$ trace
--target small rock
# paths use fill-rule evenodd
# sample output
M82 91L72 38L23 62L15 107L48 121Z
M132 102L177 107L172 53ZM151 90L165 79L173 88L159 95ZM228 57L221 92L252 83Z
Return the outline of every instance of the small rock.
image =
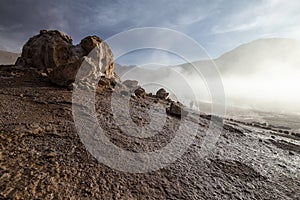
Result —
M169 93L168 94L164 88L162 88L160 89L156 92L156 96L161 99L166 99L168 97Z
M124 96L128 96L129 94L129 92L124 90L123 90L119 92L121 93L120 94Z
M290 131L286 130L284 131L283 132L283 133L288 135L290 133L288 132Z
M177 117L185 116L189 113L188 112L184 110L184 105L180 104L182 103L176 102L172 102L169 108L166 109L166 112L171 115L173 115Z
M289 155L295 155L294 152L290 151L289 150Z
M170 103L173 101L169 98L165 99Z
M300 133L293 132L292 135L298 137L300 137Z
M228 135L224 134L222 135L225 139L229 139Z
M145 90L141 87L140 87L134 91L135 95L138 97L145 98L146 94Z
M41 129L39 128L37 128L32 131L32 132L34 135L38 135L41 131Z
M45 129L45 131L50 132L52 129L51 125L48 125Z
M286 168L286 166L282 164L278 163L280 164L277 164L279 167Z
M49 152L49 153L44 156L49 159L53 158L57 156L57 153L53 151Z
M45 73L43 72L39 74L43 77L47 77L49 76Z
M98 83L99 86L108 87L109 87L111 83L110 79L103 77L102 76Z
M271 144L271 142L267 140L264 140L264 143L269 144Z

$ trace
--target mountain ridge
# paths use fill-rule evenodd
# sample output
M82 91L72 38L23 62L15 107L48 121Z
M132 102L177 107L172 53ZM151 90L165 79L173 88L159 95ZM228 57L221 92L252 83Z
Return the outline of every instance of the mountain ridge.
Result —
M221 74L227 73L228 71L233 69L237 70L241 74L248 74L248 73L272 63L278 62L283 64L289 62L295 66L300 66L300 59L296 56L298 51L300 53L300 42L294 39L280 38L266 38L262 39L258 39L248 43L243 44L229 51L214 59L210 60L203 60L195 61L191 63L184 63L175 67L181 68L185 73L187 67L192 65L196 67L201 69L201 66L206 66L208 65L212 67L215 65L217 66ZM248 64L255 67L245 69L243 67L241 72L241 68L239 66ZM287 53L288 49L290 51Z
M14 64L17 59L20 55L20 53L16 53L3 50L0 50L0 64L4 65L13 64Z

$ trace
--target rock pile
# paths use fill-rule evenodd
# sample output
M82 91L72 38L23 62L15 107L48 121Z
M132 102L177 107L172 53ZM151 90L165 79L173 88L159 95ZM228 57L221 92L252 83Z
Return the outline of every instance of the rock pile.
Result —
M41 70L49 76L50 81L61 86L67 86L75 81L75 77L83 61L86 60L90 64L89 60L87 60L86 56L92 53L94 68L92 73L101 72L100 74L94 74L98 77L99 75L104 76L109 78L114 76L114 68L113 55L111 50L107 44L102 39L97 36L88 36L81 40L80 44L73 46L71 37L57 30L41 30L39 34L30 38L23 48L21 56L17 59L16 65L27 65ZM100 60L96 60L99 55L102 56ZM98 51L93 50L98 48Z

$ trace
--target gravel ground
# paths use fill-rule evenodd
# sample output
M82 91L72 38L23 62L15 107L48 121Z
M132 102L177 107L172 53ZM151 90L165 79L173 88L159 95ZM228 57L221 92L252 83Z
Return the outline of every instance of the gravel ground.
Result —
M206 156L201 156L205 134L209 125L209 115L190 114L187 119L191 123L197 123L198 131L193 142L181 157L174 162L159 170L146 173L128 173L112 169L98 161L86 149L76 131L72 115L72 90L54 86L48 83L47 77L42 77L32 69L9 66L0 66L0 159L0 199L284 199L300 199L300 157L299 134L289 135L277 130L276 131L230 119L224 119L223 130L216 144ZM138 138L126 135L125 131L130 132L135 127L129 127L126 131L118 126L127 120L116 122L111 107L111 98L114 93L110 88L98 88L96 96L96 108L99 123L112 143L126 150L134 152L145 152L158 150L168 144L176 134L183 119L167 116L163 129L152 137L146 138ZM150 123L150 118L148 112L151 106L158 105L158 113L168 106L169 102L148 95L144 98L130 98L130 114L132 120L137 126L141 127ZM116 106L122 108L122 102L117 102Z

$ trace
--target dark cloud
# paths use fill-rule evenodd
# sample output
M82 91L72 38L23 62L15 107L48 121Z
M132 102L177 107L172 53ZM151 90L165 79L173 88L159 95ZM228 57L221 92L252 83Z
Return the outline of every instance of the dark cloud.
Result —
M121 31L127 30L131 28L147 26L152 26L175 27L179 25L185 25L206 17L208 11L207 7L212 7L211 4L206 4L210 6L201 6L200 1L190 1L190 4L185 1L136 1L91 1L69 0L64 1L54 0L50 1L28 0L11 0L9 1L0 1L0 48L9 50L18 51L24 42L31 36L35 34L41 29L58 29L72 35L76 42L85 35L98 34L102 37L106 38Z
M21 1L13 0L11 1L1 1L0 4L1 11L0 12L0 17L1 21L0 24L0 40L1 47L5 47L9 50L15 50L19 49L24 42L31 36L37 33L41 29L46 29L50 28L57 29L61 29L65 31L69 31L69 26L68 22L65 17L66 15L70 14L69 9L66 9L65 5L57 6L58 1L33 1L27 0Z
M96 34L105 39L117 33L133 28L151 26L164 27L174 29L187 34L193 38L206 48L214 57L240 44L268 35L280 37L298 36L300 32L298 22L300 18L299 10L300 4L297 0L285 1L258 0L252 1L240 0L242 1L217 0L213 1L207 0L130 0L53 0L49 1L37 0L11 0L7 1L1 0L0 5L0 49L4 49L10 51L21 51L21 48L28 38L38 33L40 29L57 29L67 33L73 37L75 43L85 36Z

